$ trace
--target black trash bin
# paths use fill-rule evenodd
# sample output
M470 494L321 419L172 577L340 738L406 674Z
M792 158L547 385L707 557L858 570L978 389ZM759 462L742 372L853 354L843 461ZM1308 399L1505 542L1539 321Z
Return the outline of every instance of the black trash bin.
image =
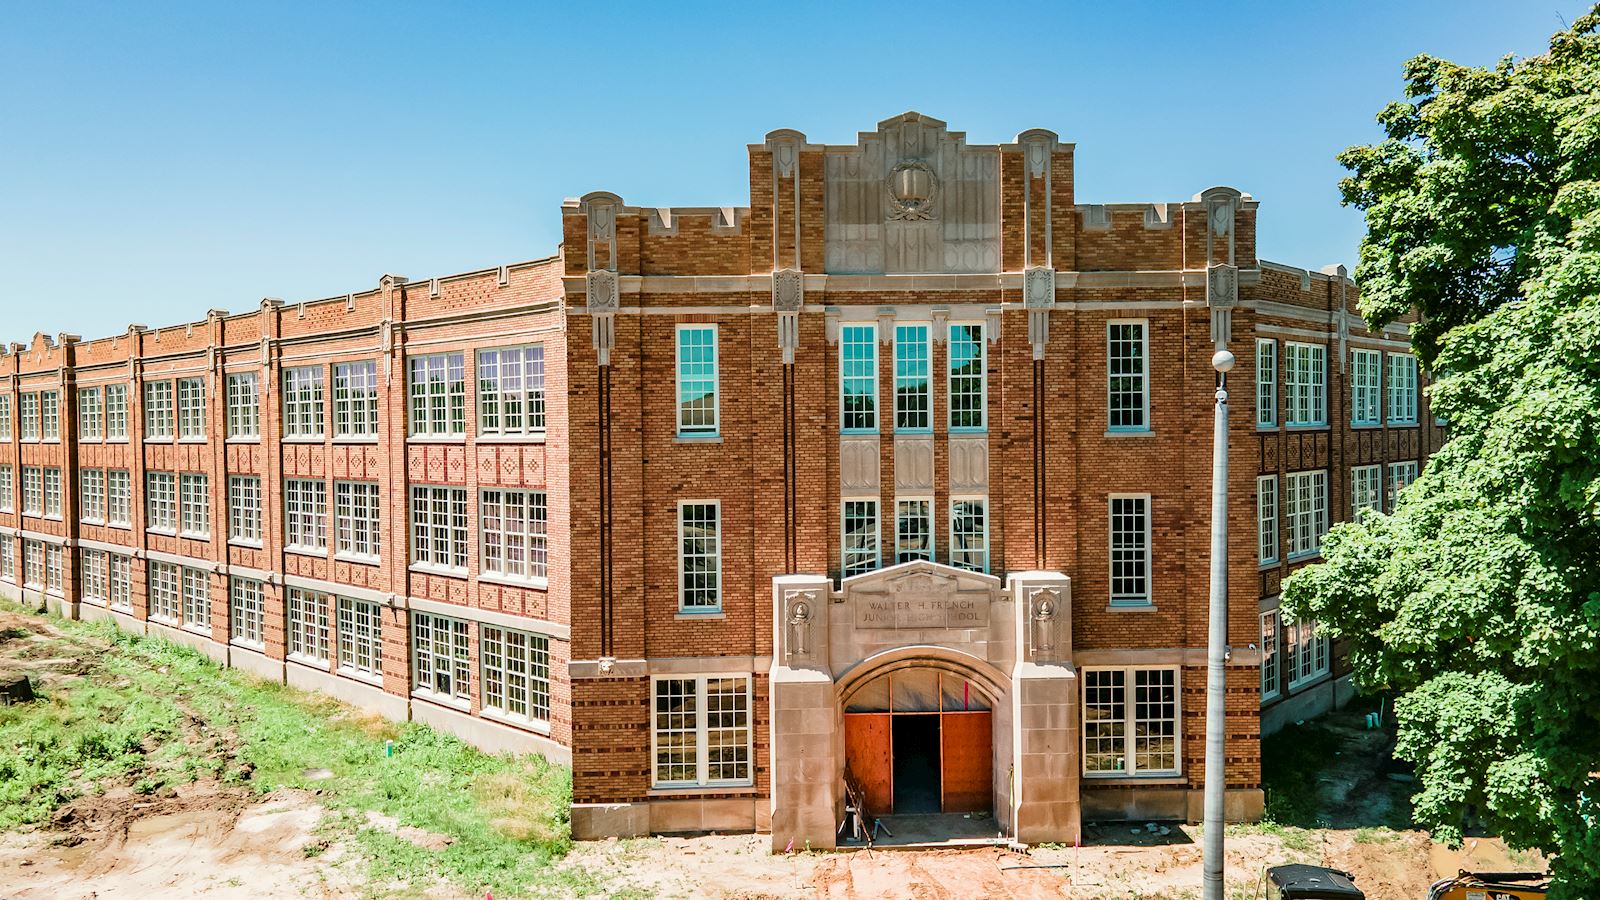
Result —
M1270 895L1270 900L1365 900L1365 894L1355 886L1349 873L1324 867L1300 864L1272 867L1266 874L1277 892Z

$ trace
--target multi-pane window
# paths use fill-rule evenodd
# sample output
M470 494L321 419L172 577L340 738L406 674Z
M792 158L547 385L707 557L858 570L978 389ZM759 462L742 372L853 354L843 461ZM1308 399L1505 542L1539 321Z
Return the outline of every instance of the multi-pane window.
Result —
M15 583L17 576L15 550L15 542L8 537L0 540L0 578Z
M1292 559L1313 555L1319 552L1321 538L1328 529L1327 478L1324 470L1287 474L1284 483L1284 515L1289 536L1288 557Z
M84 600L103 605L107 599L106 553L99 550L79 549L79 562L82 596Z
M905 432L928 431L931 427L931 354L929 325L924 324L896 325L894 345L895 430Z
M108 604L111 608L126 610L131 608L132 559L128 556L109 553L109 591Z
M368 360L334 365L333 371L334 393L335 435L343 437L359 437L376 436L378 432L378 392L375 361Z
M680 325L677 330L676 369L677 379L678 433L685 435L716 435L719 429L718 370L717 329L715 325Z
M209 629L211 618L208 574L203 570L185 567L182 571L183 620L186 625Z
M953 430L983 430L986 426L986 386L984 326L980 324L954 324L949 326L949 427Z
M465 393L464 353L447 353L408 357L409 368L410 434L421 436L461 435L465 433Z
M106 519L106 498L105 469L81 469L79 477L80 497L80 518L83 522L94 523L103 523Z
M895 560L896 564L916 560L932 560L934 551L932 530L931 501L927 499L896 499L896 525Z
M412 612L414 689L441 697L467 700L470 695L470 662L468 646L468 625L466 621L417 612Z
M150 618L165 621L172 624L182 624L182 601L180 591L180 567L170 563L151 561L147 567L149 614Z
M256 372L229 373L226 383L226 398L228 422L228 438L257 438L260 434L260 411L259 378Z
M24 561L24 585L38 589L44 586L45 571L44 556L44 545L40 542L26 539L23 543Z
M1256 422L1258 427L1271 427L1277 424L1277 342L1272 339L1256 339Z
M875 570L880 564L879 543L878 500L873 499L847 499L842 502L842 518L843 576L847 577Z
M43 440L60 440L60 406L58 393L54 391L46 391L39 394Z
M1108 431L1143 431L1149 429L1147 378L1148 357L1147 348L1147 322L1141 321L1112 321L1107 324Z
M0 399L0 441L9 441L12 437L12 417L11 400L9 395L2 395Z
M381 677L382 667L381 613L378 604L342 597L337 597L338 669L371 677Z
M1293 690L1329 672L1330 643L1329 638L1315 634L1316 626L1315 620L1301 620L1293 623L1284 623L1284 653L1286 670L1289 676L1289 688Z
M841 429L847 432L873 432L877 430L877 329L873 324L847 324L840 327Z
M106 479L107 487L107 519L109 524L127 527L131 525L131 477L128 470L108 470Z
M35 466L23 466L22 471L22 510L25 515L40 516L44 515L44 497L42 468Z
M411 487L412 563L453 570L465 570L467 563L467 515L466 490L459 488L420 485Z
M545 386L544 349L542 345L478 351L477 359L478 405L479 413L478 432L487 435L539 435L545 432Z
M487 710L530 721L548 722L550 706L550 669L547 637L540 635L482 624L480 628L480 654L482 674L482 706Z
M286 595L288 632L287 637L287 648L289 657L317 663L327 663L329 654L329 631L328 594L297 588L288 588Z
M1351 352L1351 425L1371 426L1380 424L1380 405L1381 351L1354 348Z
M987 503L983 498L953 500L951 504L951 532L950 561L953 566L987 573L988 565Z
M1285 342L1285 377L1284 386L1287 397L1287 425L1294 426L1326 425L1326 346L1320 345Z
M23 441L39 439L39 397L37 393L21 394L20 407L20 436Z
M0 512L14 512L14 494L13 467L9 464L0 465Z
M1264 565L1276 562L1279 556L1279 504L1277 475L1264 475L1257 478L1258 524L1258 563Z
M720 503L715 501L692 501L679 504L679 543L680 609L687 611L716 611L720 609Z
M547 575L547 509L545 492L496 489L485 489L480 495L482 569L485 573L525 580L544 579Z
M46 517L55 518L61 518L63 514L62 495L62 476L61 469L57 467L45 467L43 471L43 512Z
M144 416L145 428L144 435L146 439L169 439L173 437L175 423L173 385L172 381L151 381L144 384Z
M100 387L79 389L78 394L79 417L78 424L80 438L87 440L100 440L104 433L103 427L102 392Z
M327 500L325 484L321 481L300 479L288 479L284 482L285 528L285 540L288 547L306 550L324 551L327 546Z
M1280 690L1279 657L1278 610L1270 610L1260 614L1261 655L1260 678L1262 700L1268 700L1276 697Z
M324 432L324 373L320 365L285 369L283 373L284 388L283 415L285 435L293 437L322 437Z
M58 594L64 593L64 582L65 578L64 557L65 550L63 546L55 544L45 544L45 562L46 572L45 587L47 591Z
M1389 485L1387 497L1388 509L1393 512L1399 492L1416 480L1418 472L1418 464L1415 460L1406 462L1392 463L1388 465Z
M360 482L338 481L335 485L336 554L366 559L377 559L380 555L380 486L374 482Z
M198 473L183 473L179 477L180 493L180 533L192 537L210 537L209 496L209 481L207 475Z
M229 540L259 544L262 539L261 512L261 482L259 476L229 476Z
M264 645L264 591L261 581L236 576L230 579L230 640L235 643L262 649Z
M653 782L656 787L750 783L751 777L751 751L750 678L743 676L660 677L654 681L652 745L653 755Z
M1416 358L1411 354L1389 353L1388 358L1388 422L1392 425L1415 425L1418 420L1418 371Z
M1151 604L1150 573L1150 497L1146 495L1113 495L1109 498L1110 602L1111 606L1144 606Z
M178 434L181 439L204 439L206 431L205 379L202 377L181 378L177 381L178 403Z
M1359 520L1364 515L1374 511L1381 512L1383 508L1382 471L1379 465L1351 467L1351 520Z
M106 436L110 439L128 439L128 389L126 384L112 384L105 387Z
M1179 772L1178 739L1179 700L1176 669L1168 668L1083 669L1083 767L1086 776L1175 775Z

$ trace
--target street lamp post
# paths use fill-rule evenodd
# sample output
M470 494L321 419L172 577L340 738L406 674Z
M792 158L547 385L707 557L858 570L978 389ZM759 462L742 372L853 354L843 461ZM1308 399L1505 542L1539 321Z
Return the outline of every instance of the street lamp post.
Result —
M1212 357L1212 364L1217 373L1214 413L1209 619L1203 824L1203 900L1223 900L1224 894L1225 713L1228 605L1227 576L1227 545L1228 411L1227 374L1235 365L1234 354L1219 348Z

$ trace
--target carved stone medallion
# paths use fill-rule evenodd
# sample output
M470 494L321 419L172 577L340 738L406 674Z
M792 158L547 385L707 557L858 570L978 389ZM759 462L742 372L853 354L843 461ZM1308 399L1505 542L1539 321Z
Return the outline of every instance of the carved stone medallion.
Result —
M616 312L619 306L619 297L617 273L606 269L597 269L586 273L586 307L588 312L593 313Z
M923 221L935 219L934 205L939 193L939 180L933 169L926 163L920 160L906 160L895 165L886 178L885 187L889 197L890 220Z

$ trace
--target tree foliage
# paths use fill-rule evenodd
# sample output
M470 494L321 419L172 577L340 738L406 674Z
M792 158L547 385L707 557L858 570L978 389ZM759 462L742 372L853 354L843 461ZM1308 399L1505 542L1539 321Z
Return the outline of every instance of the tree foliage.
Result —
M1316 617L1326 633L1347 640L1360 684L1397 691L1399 755L1417 765L1416 817L1444 840L1458 840L1468 806L1511 845L1552 852L1559 895L1600 897L1600 33L1600 6L1554 38L1547 54L1477 69L1422 55L1406 63L1406 98L1379 114L1387 139L1340 154L1352 174L1341 184L1347 202L1365 211L1369 229L1357 271L1363 315L1375 326L1417 309L1414 345L1437 379L1431 390L1434 411L1450 420L1450 439L1388 514L1334 527L1322 542L1324 562L1297 572L1283 586L1285 616Z

